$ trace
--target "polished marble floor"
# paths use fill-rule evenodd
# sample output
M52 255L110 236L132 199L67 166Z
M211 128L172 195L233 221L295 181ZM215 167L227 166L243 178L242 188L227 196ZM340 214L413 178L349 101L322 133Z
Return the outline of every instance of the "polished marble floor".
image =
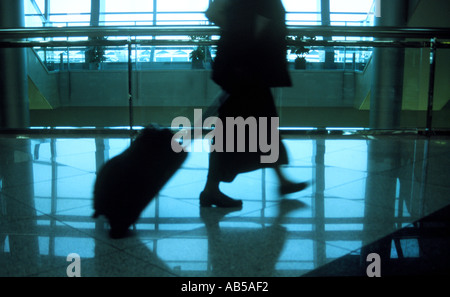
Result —
M442 136L427 137L414 134L385 135L381 134L333 135L307 134L285 136L284 140L290 156L290 164L282 169L293 181L311 181L311 186L301 192L280 197L275 173L270 168L239 175L232 183L220 184L224 193L244 201L243 208L235 211L199 207L199 195L206 181L209 154L205 151L189 153L187 160L144 211L139 221L133 228L134 236L122 239L109 239L107 223L102 219L92 219L92 192L97 170L103 163L128 147L131 138L122 135L96 134L68 135L3 135L0 140L0 276L66 276L77 271L82 276L157 276L161 277L260 276L318 276L332 274L331 269L338 275L355 275L366 273L368 247L399 232L407 234L383 241L384 245L371 251L380 255L382 268L393 259L406 259L411 263L423 256L423 232L405 232L417 227L417 221L450 205L450 137ZM430 251L446 255L446 245L439 243ZM412 266L416 274L431 272ZM449 265L448 257L442 257L440 264ZM351 261L341 262L350 257Z

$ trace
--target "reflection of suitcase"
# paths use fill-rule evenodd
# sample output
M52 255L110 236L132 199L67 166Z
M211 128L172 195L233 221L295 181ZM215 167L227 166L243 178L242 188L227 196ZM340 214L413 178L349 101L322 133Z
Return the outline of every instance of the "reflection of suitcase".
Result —
M142 130L138 136L124 152L105 163L98 173L94 188L94 218L103 215L107 218L111 228L110 233L111 238L118 238L126 236L129 227L137 221L141 213L186 159L187 153L183 151L177 153L172 149L172 145L176 146L180 145L172 140L173 134L170 130L151 126Z

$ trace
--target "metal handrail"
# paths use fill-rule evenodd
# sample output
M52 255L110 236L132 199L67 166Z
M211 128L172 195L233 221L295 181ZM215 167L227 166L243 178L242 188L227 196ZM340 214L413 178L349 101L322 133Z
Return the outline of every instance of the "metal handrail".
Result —
M213 36L220 35L220 28L213 26L196 26L192 27L178 26L140 26L136 27L75 27L53 28L28 28L0 29L0 48L32 47L61 47L84 46L124 46L128 45L157 46L180 46L215 45L218 40L184 40L180 38L176 40L177 36ZM450 43L439 41L450 39L450 30L442 28L405 28L383 27L369 27L304 26L300 27L288 27L288 36L328 36L378 38L374 40L359 40L355 41L343 40L306 40L288 41L288 45L300 45L334 47L364 47L429 48L431 40L434 40L436 48L450 48ZM64 40L60 41L50 40L28 40L28 38L87 37L98 37L103 36L125 37L121 40L101 40L97 39L83 40ZM135 36L167 36L167 39L136 39Z
M115 46L117 47L129 45L152 46L197 46L201 45L208 46L212 46L217 44L217 40L149 40L135 39L131 40L125 39L123 40L83 40L54 41L50 40L36 41L25 40L5 41L0 41L0 48L42 47L77 47L100 46ZM297 46L301 45L323 47L346 47L363 48L378 47L401 48L429 48L432 41L403 41L391 40L363 41L348 41L326 40L306 40L304 41L287 41L287 45L292 46ZM436 48L446 48L450 47L449 43L436 42Z
M220 28L215 26L132 26L128 27L118 26L96 27L83 26L79 27L65 27L55 28L51 27L27 28L14 28L0 29L0 40L8 40L34 38L67 37L84 37L107 36L181 36L204 35L220 35ZM390 27L363 27L341 26L288 26L286 35L293 36L301 35L306 36L335 36L358 37L389 38L412 38L429 39L433 38L442 39L450 39L450 28L412 28Z

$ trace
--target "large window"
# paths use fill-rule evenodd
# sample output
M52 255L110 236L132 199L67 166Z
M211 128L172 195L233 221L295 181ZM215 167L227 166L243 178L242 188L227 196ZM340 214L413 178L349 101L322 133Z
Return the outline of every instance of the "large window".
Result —
M126 1L118 0L101 0L100 5L100 25L209 25L204 13L207 8L210 0L130 0ZM29 17L41 14L43 18L41 25L52 26L62 26L89 25L91 10L91 0L80 0L76 1L68 0L27 0L27 4L36 7L36 12L28 8L25 14ZM357 26L370 25L373 14L374 0L330 0L330 17L332 25L352 25ZM321 0L281 0L287 12L286 18L289 25L321 25ZM39 26L36 22L28 23L28 26ZM48 2L49 8L45 7ZM48 15L44 15L47 10Z
M100 0L99 10L91 11L93 6L90 0L27 0L27 26L88 26L93 24L103 26L163 26L167 25L186 26L210 25L204 14L211 0ZM373 17L374 0L329 0L330 10L330 25L349 26L371 26ZM132 55L132 60L140 64L141 68L151 68L158 67L158 63L164 63L165 67L183 62L189 62L193 47L155 47L148 46L136 48ZM323 0L281 0L286 10L286 22L288 26L296 26L321 25L324 16L321 10ZM73 49L50 50L45 53L40 53L44 61L51 62L55 65L68 62L78 64L87 62L84 56L85 49ZM346 49L335 49L335 62L345 69L349 65L354 68L364 67L365 63L370 56L370 52ZM127 62L126 48L106 48L104 64L119 63ZM306 57L309 67L323 63L325 59L325 51L319 47L313 47ZM293 63L297 57L296 53L287 51L287 59ZM98 14L98 23L92 21L92 13ZM154 38L150 36L136 37L142 39ZM190 39L189 35L177 39ZM78 67L73 65L72 70ZM210 52L214 55L214 49Z

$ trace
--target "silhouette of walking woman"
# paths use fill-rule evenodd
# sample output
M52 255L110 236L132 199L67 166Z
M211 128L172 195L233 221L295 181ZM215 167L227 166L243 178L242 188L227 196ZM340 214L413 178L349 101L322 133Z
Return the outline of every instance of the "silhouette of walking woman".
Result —
M219 107L218 118L224 122L227 117L240 117L244 118L253 117L258 120L262 117L269 119L278 116L271 90L272 87L287 87L292 85L287 69L286 52L286 37L285 10L280 0L214 0L206 12L207 18L221 28L221 37L218 43L216 56L213 63L212 80L230 95L227 100ZM211 151L209 158L209 169L206 185L200 196L200 205L204 207L242 207L242 200L234 199L221 192L219 188L220 182L232 182L238 174L269 167L274 168L280 182L279 191L281 195L300 191L307 187L308 183L295 183L290 181L283 175L280 166L289 162L286 150L280 139L270 139L270 125L266 125L268 128L266 140L279 142L279 152L278 161L271 163L261 163L261 156L265 154L259 149L255 152L249 152L248 147L248 128L246 132L246 152L238 152L235 148L234 152L221 152ZM229 135L224 126L223 135Z

